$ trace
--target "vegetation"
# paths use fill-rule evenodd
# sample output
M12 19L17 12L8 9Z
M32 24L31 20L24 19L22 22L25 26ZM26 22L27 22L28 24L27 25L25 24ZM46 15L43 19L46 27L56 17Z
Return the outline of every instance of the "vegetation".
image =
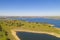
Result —
M52 24L45 23L33 22L29 22L18 20L0 20L0 40L15 40L15 39L12 35L10 30L15 29L24 29L37 31L45 31L50 32L59 33L60 34L59 31L60 33L60 30L57 29L52 26L50 25Z

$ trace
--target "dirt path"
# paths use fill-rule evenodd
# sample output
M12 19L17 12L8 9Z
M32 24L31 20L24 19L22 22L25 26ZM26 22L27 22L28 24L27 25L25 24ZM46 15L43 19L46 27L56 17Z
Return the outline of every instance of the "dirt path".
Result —
M17 39L15 40L20 40L20 38L18 38L17 34L16 36L16 31L15 30L11 30L12 35Z
M48 32L36 31L25 30L17 29L13 29L12 31L11 29L12 35L17 39L15 40L20 40L20 38L16 35L16 31L25 32L37 33L41 33L53 35L60 38L60 34L52 33Z

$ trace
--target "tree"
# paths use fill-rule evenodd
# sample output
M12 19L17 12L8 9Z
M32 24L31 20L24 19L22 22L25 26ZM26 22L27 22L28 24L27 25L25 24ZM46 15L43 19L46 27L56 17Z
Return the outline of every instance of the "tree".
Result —
M49 27L51 27L50 25Z
M8 36L8 32L5 31L5 35Z
M0 24L0 31L2 31L2 26Z
M10 40L8 37L7 40Z

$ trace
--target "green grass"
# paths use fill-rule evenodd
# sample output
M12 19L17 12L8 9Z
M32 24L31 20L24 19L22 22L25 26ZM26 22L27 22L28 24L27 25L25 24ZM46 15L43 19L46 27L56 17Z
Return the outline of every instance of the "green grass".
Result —
M0 35L3 35L2 37L0 36L0 40L7 40L8 37L10 40L15 40L15 39L12 35L10 30L15 29L23 29L30 30L39 31L52 32L59 34L60 34L60 30L59 30L47 23L43 23L33 22L29 22L18 20L0 20L0 25L2 28L2 32L1 30ZM9 33L8 34L6 37L5 32Z
M4 32L0 32L0 40L6 40L6 37Z

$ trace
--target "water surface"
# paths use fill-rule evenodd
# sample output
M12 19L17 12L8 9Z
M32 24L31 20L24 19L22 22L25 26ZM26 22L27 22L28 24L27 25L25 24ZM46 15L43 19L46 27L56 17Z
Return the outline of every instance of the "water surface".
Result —
M47 23L55 25L55 27L56 27L60 28L60 20L53 19L43 18L28 18L24 17L26 18L21 17L19 18L13 18L11 19L20 20L24 20L30 22L38 22Z
M60 38L58 38L54 36L46 34L35 33L27 32L17 32L18 37L22 40L60 40Z

